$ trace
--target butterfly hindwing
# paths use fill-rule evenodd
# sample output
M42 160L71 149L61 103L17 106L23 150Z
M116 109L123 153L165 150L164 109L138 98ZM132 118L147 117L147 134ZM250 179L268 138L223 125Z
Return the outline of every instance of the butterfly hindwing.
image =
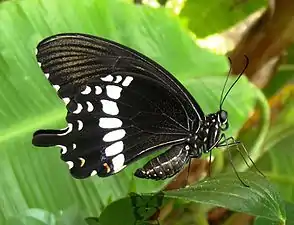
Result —
M61 159L67 163L73 176L80 179L85 178L91 175L108 176L118 172L133 161L152 152L162 146L182 142L187 136L191 127L192 113L198 105L192 105L188 102L195 101L181 94L186 92L155 63L151 63L136 53L124 48L117 44L90 36L78 35L62 35L47 39L39 44L37 57L42 69L50 83L56 90L58 95L65 103L68 111L66 119L68 127L62 130L42 130L35 133L33 140L34 145L41 146L61 146ZM194 121L199 122L202 118L202 110L192 115L200 117ZM198 123L192 125L197 128Z

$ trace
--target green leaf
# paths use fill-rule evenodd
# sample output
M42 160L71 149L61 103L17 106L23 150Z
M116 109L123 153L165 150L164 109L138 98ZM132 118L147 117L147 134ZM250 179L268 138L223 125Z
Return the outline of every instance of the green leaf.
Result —
M281 223L274 222L264 218L259 218L261 217L256 218L254 225L294 225L294 204L292 203L286 202L285 206L287 218L285 223L281 224Z
M198 183L186 188L164 192L164 197L165 201L173 199L178 199L197 203L208 204L227 208L235 211L248 213L248 214L265 218L271 221L284 222L286 217L285 213L284 204L279 194L267 180L257 174L249 172L241 172L240 176L250 187L243 186L237 178L235 174L222 174L216 177L203 180ZM135 220L134 207L129 197L117 201L109 205L102 214L100 218L101 224L104 225L116 224L117 225L124 224L123 221L131 225ZM154 194L142 194L143 197L151 199ZM115 217L110 214L114 212L117 212ZM124 208L123 212L119 211ZM143 214L142 217L146 218ZM146 213L150 213L148 210Z
M224 80L222 76L227 73L228 65L225 57L212 54L196 46L185 30L181 29L179 20L173 15L162 9L153 9L146 7L139 7L117 1L99 0L81 1L77 0L67 1L25 0L20 2L11 1L0 4L1 37L0 42L0 114L1 118L0 129L1 156L0 161L0 178L1 205L5 205L0 212L0 224L4 224L8 219L16 217L33 208L38 208L56 214L61 210L76 205L83 218L90 216L99 216L101 212L110 202L126 196L129 191L148 192L160 190L168 181L160 182L136 179L132 176L134 171L151 157L143 159L127 168L117 175L107 178L92 177L86 180L76 180L71 177L66 166L60 159L59 148L42 149L33 147L31 141L33 132L40 128L58 129L66 126L65 120L66 110L63 104L45 78L37 64L34 54L37 43L47 36L62 32L81 32L106 37L136 49L160 63L184 83L207 113L218 110L219 98ZM253 109L255 88L248 84L247 80L243 79L229 96L224 107L228 110L232 123L228 135L235 135Z
M195 33L199 37L204 37L216 33L220 33L234 25L244 19L252 13L257 10L264 6L265 1L261 0L256 1L222 0L211 0L208 5L206 0L202 0L187 0L180 14L180 17L187 21L189 29Z
M99 218L95 217L89 217L84 220L87 222L87 225L100 225Z
M29 209L22 213L22 214L15 217L9 219L7 222L8 225L55 225L56 223L56 219L55 215L47 211L40 209Z
M7 222L7 225L60 225L87 225L91 224L86 222L86 221L81 214L77 206L73 206L71 207L54 214L54 213L41 209L29 209L17 216L9 218Z
M282 110L279 114L275 121L272 125L269 133L265 142L264 151L267 152L258 162L257 164L266 174L270 180L276 184L283 196L285 200L289 201L294 202L294 194L293 196L294 184L293 174L294 168L294 156L293 147L294 129L293 131L294 123L294 101L290 95L284 106Z

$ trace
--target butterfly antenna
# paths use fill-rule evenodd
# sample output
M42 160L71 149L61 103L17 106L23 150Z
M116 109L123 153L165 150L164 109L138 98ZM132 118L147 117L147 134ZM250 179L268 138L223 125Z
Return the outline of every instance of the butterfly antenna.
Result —
M232 62L230 58L228 58L230 63L230 68L224 84L223 87L221 94L220 103L220 108L221 106L222 101L225 88L228 81L229 75L231 74L232 66Z
M220 109L221 109L224 102L224 101L228 95L231 90L241 77L245 71L248 66L249 62L249 58L245 55L244 56L246 60L246 62L245 66L242 71L238 76L237 78L230 87L223 98L222 98L221 99L220 105ZM225 83L226 86L226 84L228 79L228 75ZM223 96L223 91L221 96L222 97L222 94ZM230 71L231 73L231 68ZM231 60L230 61L231 63ZM224 89L223 90L224 92Z

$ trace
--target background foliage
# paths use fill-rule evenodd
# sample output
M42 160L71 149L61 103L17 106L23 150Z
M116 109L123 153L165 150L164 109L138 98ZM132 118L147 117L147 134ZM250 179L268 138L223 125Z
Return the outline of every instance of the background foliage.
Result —
M281 0L272 5L264 1L213 0L209 2L196 0L176 1L91 0L87 1L30 0L16 1L0 2L0 153L0 224L105 224L133 224L135 218L133 208L127 195L131 192L141 193L146 200L162 189L165 196L158 219L161 224L213 224L293 224L294 181L293 177L294 165L294 130L293 65L294 59L291 33L294 29L290 19L294 11L294 5L291 1ZM65 126L65 107L44 77L36 62L34 53L37 43L45 37L62 32L76 32L87 33L111 39L135 49L155 60L171 72L187 87L206 113L214 112L218 109L219 99L225 76L230 68L225 54L231 56L233 64L233 74L237 74L244 64L243 54L249 55L250 65L244 76L230 94L223 107L229 112L230 128L226 135L232 135L242 140L256 164L271 182L249 171L239 174L250 185L249 189L242 186L233 173L225 152L214 150L213 177L207 179L208 165L206 158L193 161L189 178L190 187L182 189L187 173L186 169L175 178L162 182L147 181L134 178L133 171L145 163L151 156L136 162L117 175L104 179L93 177L86 180L75 180L69 175L67 167L61 162L58 148L42 149L33 147L31 143L32 133L41 128L61 128ZM234 163L239 172L249 170L238 153L232 149ZM144 218L149 218L157 209L143 207Z

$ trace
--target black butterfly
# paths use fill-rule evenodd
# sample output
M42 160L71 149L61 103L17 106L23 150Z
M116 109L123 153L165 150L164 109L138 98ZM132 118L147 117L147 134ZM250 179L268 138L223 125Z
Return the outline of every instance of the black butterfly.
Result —
M58 145L61 149L61 159L67 163L73 177L80 179L95 175L102 177L110 176L120 171L131 163L165 146L170 146L167 151L151 160L142 168L137 169L134 176L157 180L171 177L178 173L191 158L199 158L202 154L211 152L213 148L226 145L231 138L226 139L223 131L228 130L228 113L221 107L228 93L241 75L241 73L224 97L222 92L220 110L215 113L205 115L199 105L182 84L166 70L155 62L143 55L127 47L103 38L82 34L59 34L45 39L37 47L37 60L50 83L56 90L59 97L65 102L68 112L66 118L68 124L67 128L60 130L40 130L34 133L32 142L36 146L46 147Z

